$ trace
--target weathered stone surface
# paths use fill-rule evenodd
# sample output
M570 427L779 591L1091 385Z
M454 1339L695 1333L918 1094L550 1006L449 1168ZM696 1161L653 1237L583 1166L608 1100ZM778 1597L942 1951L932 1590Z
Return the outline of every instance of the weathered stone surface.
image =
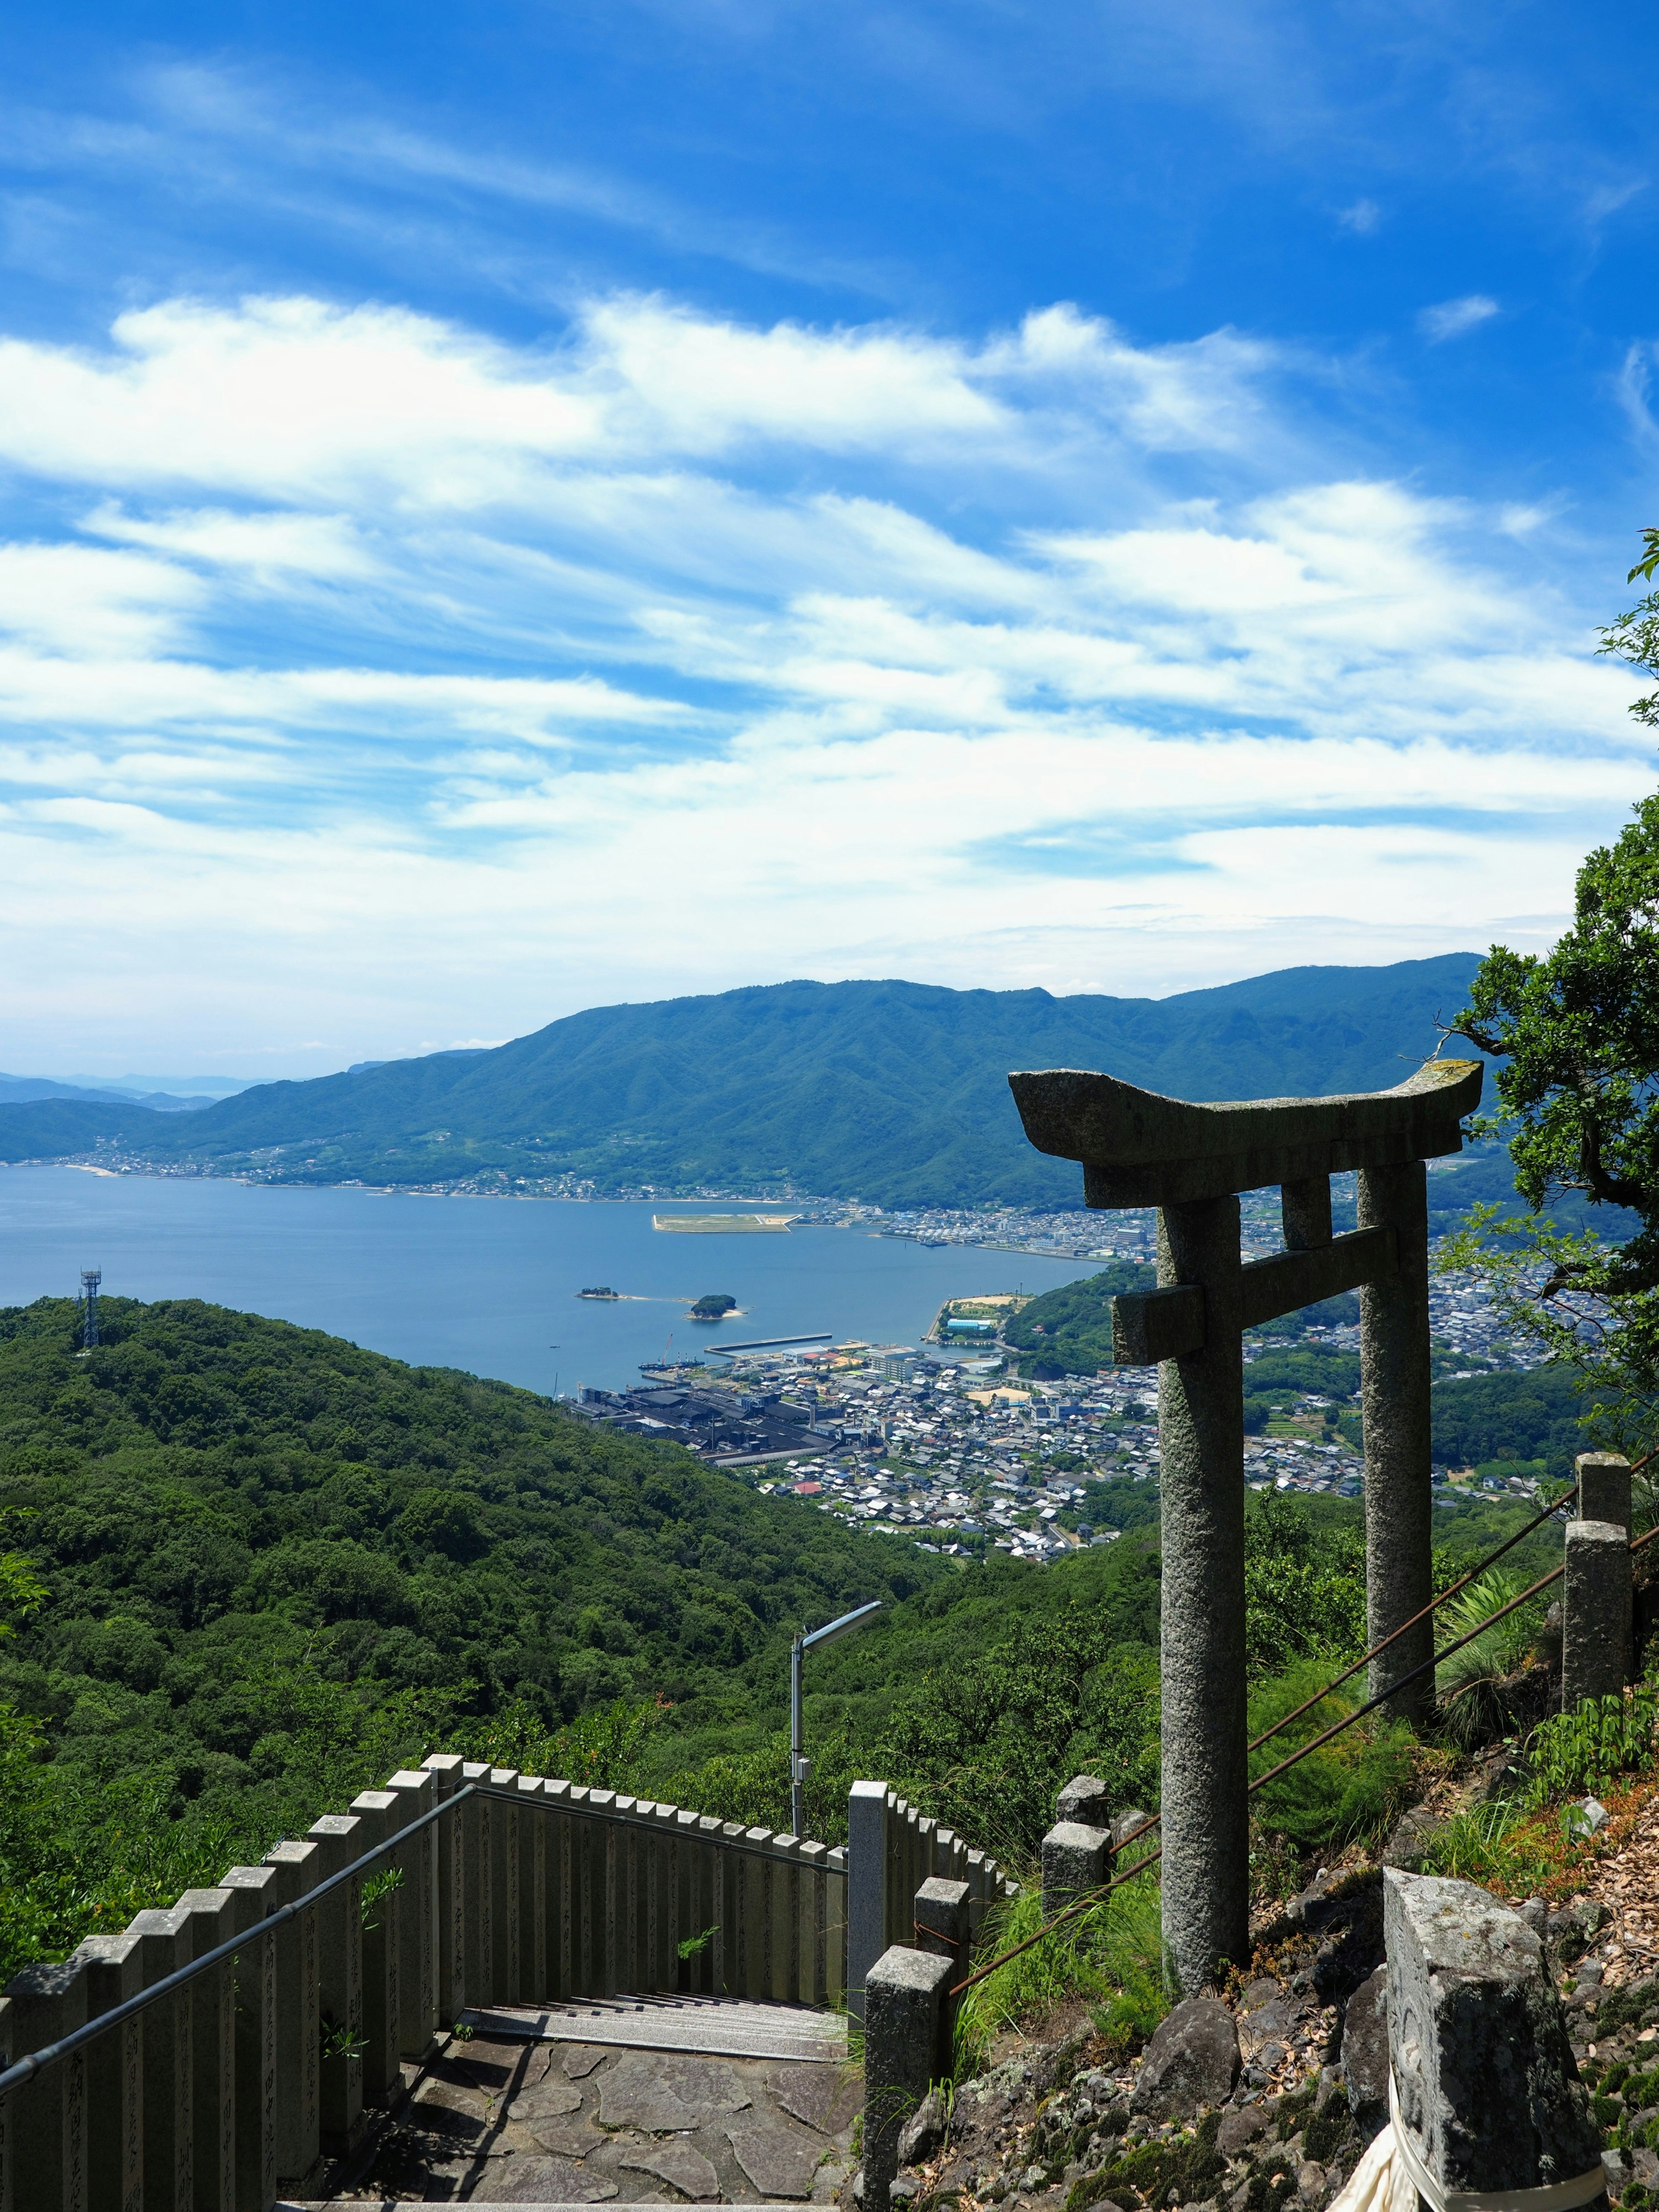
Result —
M1292 2033L1295 2013L1291 2002L1276 1994L1273 1999L1239 2015L1236 2029L1243 2059L1253 2062L1268 2045L1277 2042L1282 2044Z
M1061 1823L1075 1823L1094 1827L1106 1827L1109 1821L1110 1792L1108 1783L1094 1776L1080 1775L1074 1778L1058 1794L1056 1801L1056 1820Z
M562 2081L556 2078L551 2081L532 2081L527 2088L520 2089L507 2106L507 2115L509 2120L555 2120L562 2118L567 2112L580 2112L582 2107L582 2093L573 2081Z
M1105 1829L1061 1820L1044 1835L1041 1849L1042 1911L1047 1918L1084 1894L1101 1887L1109 1875L1110 1837Z
M848 2127L861 2102L860 2086L855 2075L836 2065L801 2063L774 2065L767 2075L767 2087L781 2109L828 2136L840 2135Z
M1189 2118L1205 2106L1221 2104L1231 2094L1242 2067L1239 2044L1232 2014L1218 2000L1199 1997L1179 2003L1159 2027L1148 2044L1132 2102L1134 2109L1158 2118Z
M1345 2014L1340 2060L1350 2111L1364 2141L1369 2143L1387 2120L1388 2073L1389 2062L1387 1997L1387 1966L1376 1970L1350 2000Z
M648 2133L689 2131L706 2123L715 2112L736 2112L752 2102L731 2067L722 2062L680 2054L627 2051L599 2082L599 2121L606 2128L635 2127Z
M896 2173L898 2139L904 2125L936 2081L946 2072L945 1996L953 1972L951 1961L894 1945L874 1963L866 1977L865 2063L866 2089L864 2143L865 2212L888 2212L888 2187Z
M1271 2115L1262 2104L1227 2110L1223 2114L1218 2128L1217 2148L1224 2158L1232 2159L1266 2131Z
M562 2063L565 2074L573 2080L586 2078L613 2051L607 2046L577 2044L564 2048Z
M718 2199L720 2193L718 2176L712 2163L688 2143L674 2142L623 2153L617 2163L621 2169L645 2172L662 2180L685 2197L699 2202Z
M726 2127L726 2131L740 2166L763 2198L805 2198L811 2194L814 2175L825 2148L814 2136L780 2133L777 2128L741 2124Z
M1110 1822L1109 1830L1114 1850L1121 1853L1126 1844L1146 1826L1152 1817L1137 1807L1120 1814ZM1155 1831L1148 1830L1126 1855L1127 1862L1130 1863L1156 1845Z
M491 2169L487 2191L470 2191L471 2200L503 2203L550 2204L591 2203L615 2198L619 2193L615 2183L560 2158L520 2154Z
M948 2121L948 2112L939 2088L933 2088L905 2125L899 2137L897 2155L900 2166L921 2163L933 2157L944 2143Z
M1631 1672L1632 1596L1631 1559L1626 1530L1615 1522L1578 1519L1566 1524L1564 1586L1562 1708L1570 1712L1585 1699L1614 1693L1623 1689Z
M1540 1940L1522 1917L1472 1884L1390 1872L1384 1877L1389 2049L1403 2120L1428 2171L1450 2191L1494 2191L1550 2186L1574 2179L1596 2164L1601 2140L1571 2056L1565 2022Z

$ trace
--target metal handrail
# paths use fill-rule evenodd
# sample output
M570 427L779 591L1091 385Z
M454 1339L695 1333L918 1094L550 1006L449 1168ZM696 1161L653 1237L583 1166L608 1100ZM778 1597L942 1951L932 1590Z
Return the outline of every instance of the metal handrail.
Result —
M462 1786L343 1869L236 1936L63 2037L21 2057L0 2071L0 2099L38 2076L40 2073L235 1955L252 1943L287 1924L471 1797L487 1796L522 1807L538 1804L534 1795L503 1785L472 1780ZM674 1839L776 1861L776 1853L744 1838L664 1827L657 1832ZM629 1817L584 1804L543 1798L541 1809L599 1820Z

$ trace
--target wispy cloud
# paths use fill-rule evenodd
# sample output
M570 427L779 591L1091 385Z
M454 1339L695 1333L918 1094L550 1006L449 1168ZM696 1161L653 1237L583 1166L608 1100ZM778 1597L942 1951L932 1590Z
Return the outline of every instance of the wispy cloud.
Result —
M1323 367L1232 331L1154 348L1064 305L969 338L902 325L745 321L659 296L614 293L586 302L549 342L515 345L452 319L305 298L169 299L120 317L102 344L0 343L0 458L76 525L59 543L0 546L0 921L55 965L96 943L100 988L228 1006L256 992L279 1030L337 999L349 945L353 1006L375 1005L381 1034L422 1039L434 978L465 976L461 1022L503 1035L574 1003L787 973L885 973L1148 988L1304 957L1381 957L1482 940L1521 880L1566 890L1575 853L1646 779L1622 672L1589 657L1568 610L1493 565L1502 544L1547 533L1547 512L1491 514L1343 465L1306 404Z
M1418 317L1419 328L1430 343L1441 343L1465 335L1501 313L1499 303L1487 295L1474 294L1423 308Z
M1371 236L1382 228L1382 210L1374 199L1362 197L1339 211L1337 218L1340 226L1362 236Z

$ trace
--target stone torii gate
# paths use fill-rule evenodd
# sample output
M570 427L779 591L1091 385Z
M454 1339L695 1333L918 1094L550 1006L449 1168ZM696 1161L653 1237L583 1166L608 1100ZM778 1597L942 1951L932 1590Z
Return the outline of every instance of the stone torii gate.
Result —
M1376 1643L1428 1604L1432 1595L1428 1288L1425 1160L1460 1151L1462 1120L1480 1099L1481 1062L1432 1060L1394 1090L1369 1094L1193 1104L1146 1091L1103 1073L1065 1070L1009 1076L1027 1137L1042 1152L1082 1163L1088 1207L1158 1207L1158 1289L1113 1301L1115 1355L1121 1364L1158 1364L1162 1510L1162 1735L1163 1919L1167 1971L1185 1996L1249 1957L1242 1330L1342 1291L1360 1291L1368 1640ZM1242 1263L1238 1193L1280 1186L1285 1251ZM1370 1691L1378 1694L1432 1655L1432 1623L1426 1619L1371 1664ZM1333 1236L1329 1176L1358 1170L1358 1230ZM1395 1702L1401 1717L1420 1719L1432 1705L1432 1678L1425 1674Z

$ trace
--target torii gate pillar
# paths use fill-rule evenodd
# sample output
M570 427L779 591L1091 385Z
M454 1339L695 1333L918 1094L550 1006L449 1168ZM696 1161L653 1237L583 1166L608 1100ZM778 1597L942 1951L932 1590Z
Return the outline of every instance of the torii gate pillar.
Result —
M1196 1994L1249 1955L1242 1331L1274 1316L1351 1289L1361 1291L1362 1395L1365 1429L1368 1626L1373 1643L1406 1622L1431 1598L1429 1352L1425 1160L1461 1149L1461 1120L1480 1103L1481 1063L1432 1061L1398 1088L1382 1093L1194 1105L1146 1092L1103 1074L1062 1070L1009 1078L1028 1137L1039 1150L1083 1162L1087 1206L1158 1207L1158 1289L1114 1301L1115 1355L1121 1364L1158 1364L1163 1549L1161 1634L1164 1951L1168 1977L1183 1996ZM1285 1250L1246 1264L1239 1254L1239 1192L1278 1184L1281 1188ZM1432 1651L1427 1621L1372 1665L1372 1690L1384 1690ZM1329 1176L1359 1170L1358 1229L1333 1237ZM1427 1677L1396 1701L1401 1717L1419 1718L1434 1694Z

